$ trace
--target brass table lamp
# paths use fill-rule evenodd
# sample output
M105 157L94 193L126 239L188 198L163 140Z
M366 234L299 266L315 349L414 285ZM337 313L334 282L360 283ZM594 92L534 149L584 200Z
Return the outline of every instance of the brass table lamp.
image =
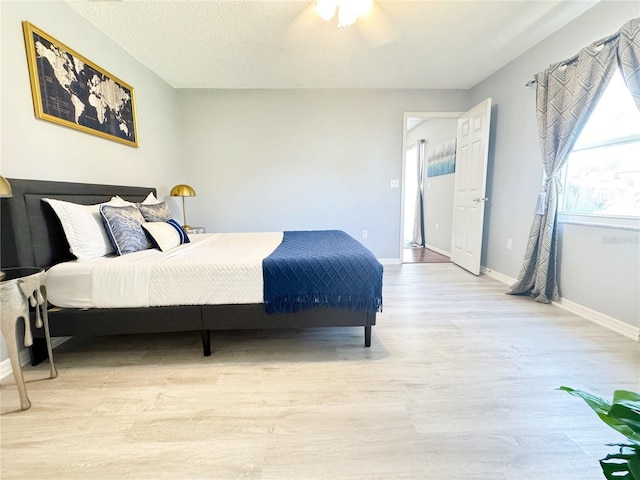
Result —
M191 228L187 223L186 218L186 214L184 200L185 197L191 197L196 196L196 192L191 186L184 184L178 184L172 188L170 192L170 196L177 197L182 197L183 223L183 227L186 231Z

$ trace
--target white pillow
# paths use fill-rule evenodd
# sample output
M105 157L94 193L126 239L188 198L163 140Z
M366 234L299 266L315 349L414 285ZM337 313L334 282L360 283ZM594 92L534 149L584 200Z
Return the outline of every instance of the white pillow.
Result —
M171 225L165 222L147 222L142 224L142 228L148 232L157 246L161 251L165 252L180 245L182 243L181 238L177 230Z
M99 210L101 204L89 205L82 205L54 199L43 198L53 209L61 223L72 254L80 260L90 260L104 256L114 252L114 248L109 239L105 230Z
M131 205L135 206L136 204L132 202L125 200L120 197L116 195L116 196L111 197L110 201L108 203L109 205L117 207L131 206Z
M116 195L111 198L109 205L116 206L116 207L129 206L133 205L136 206L136 203L128 201ZM161 203L155 196L151 191L146 198L141 203L146 205L155 204Z
M151 191L142 203L143 204L156 204L161 203L155 196L152 192Z

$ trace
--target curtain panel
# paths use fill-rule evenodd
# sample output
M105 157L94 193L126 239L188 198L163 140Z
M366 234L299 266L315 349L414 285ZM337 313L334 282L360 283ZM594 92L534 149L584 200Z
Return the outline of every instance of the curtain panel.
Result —
M508 294L532 294L540 303L548 303L559 299L557 272L557 219L558 197L561 192L560 173L584 126L616 70L620 69L636 103L640 107L640 19L633 19L614 35L598 41L584 48L573 58L553 65L536 75L536 102L539 142L543 162L544 176L521 270L517 281L508 289Z
M640 18L636 18L626 23L621 29L619 33L618 60L618 64L624 78L627 86L639 110L640 110Z
M413 234L412 244L425 247L424 211L424 185L425 153L426 139L420 139L417 143L417 185L414 215Z

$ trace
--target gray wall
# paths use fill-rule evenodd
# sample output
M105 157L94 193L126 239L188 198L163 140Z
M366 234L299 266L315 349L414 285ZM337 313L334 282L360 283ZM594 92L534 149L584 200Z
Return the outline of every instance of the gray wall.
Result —
M487 97L492 97L494 105L492 123L493 128L489 167L487 195L490 199L486 215L483 263L487 268L514 278L519 274L533 217L533 213L543 173L538 143L535 107L535 89L524 86L535 74L552 64L573 56L583 47L618 30L626 21L639 15L640 9L637 2L601 2L569 24L472 89L472 103L477 103ZM638 232L618 231L617 235L625 237L628 241L615 244L608 244L605 239L617 233L608 229L564 225L560 230L561 237L560 260L560 280L561 294L564 298L636 326L640 326L640 303L638 299L640 268L638 257ZM505 249L508 237L514 241L512 250Z
M2 70L1 105L2 116L0 158L1 174L6 177L133 185L156 186L160 196L167 195L170 188L181 181L182 170L179 139L177 132L177 92L61 1L32 2L28 1L13 2L4 0L0 3L1 21L1 66ZM28 21L135 88L140 148L134 148L36 118L35 119L21 21Z
M177 96L175 90L119 47L61 1L34 2L12 2L1 0L0 4L1 24L1 82L0 173L6 177L98 183L155 186L161 198L167 195L172 185L181 182L182 170L177 122ZM27 20L98 65L134 87L136 96L140 147L134 148L35 118L34 113L21 22ZM178 205L170 199L172 210L178 215ZM0 360L7 359L4 342Z
M400 239L401 189L390 189L390 179L401 179L402 159L403 115L405 111L465 111L469 105L469 91L363 90L181 90L179 94L185 181L196 189L198 197L186 200L190 225L205 226L209 232L315 229L342 229L360 240L379 258L400 258ZM368 239L362 239L362 229L368 230Z
M426 244L446 252L450 252L451 244L451 235L453 208L454 174L450 174L431 177L427 177L427 169L425 164L424 189L424 215ZM429 158L429 151L441 144L456 138L457 128L457 119L439 119L428 119L422 122L407 134L407 145L415 144L417 140L423 138L427 141L426 148L426 157Z

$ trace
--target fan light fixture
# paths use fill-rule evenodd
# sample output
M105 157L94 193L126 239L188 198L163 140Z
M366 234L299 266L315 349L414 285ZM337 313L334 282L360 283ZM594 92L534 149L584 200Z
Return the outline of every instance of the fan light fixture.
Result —
M331 20L335 15L337 10L338 22L338 27L342 28L354 24L358 17L368 14L373 5L373 0L316 0L315 10L320 17L327 21Z

